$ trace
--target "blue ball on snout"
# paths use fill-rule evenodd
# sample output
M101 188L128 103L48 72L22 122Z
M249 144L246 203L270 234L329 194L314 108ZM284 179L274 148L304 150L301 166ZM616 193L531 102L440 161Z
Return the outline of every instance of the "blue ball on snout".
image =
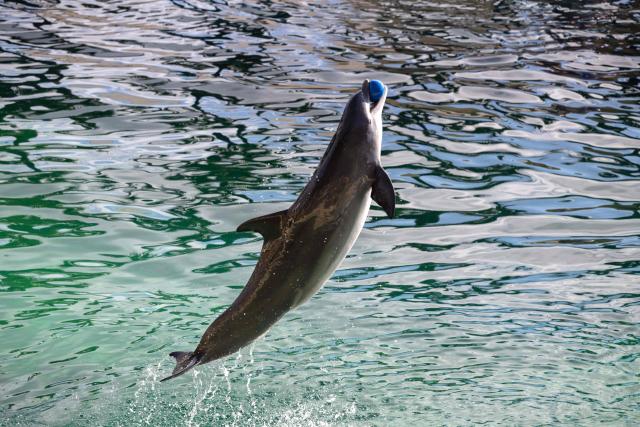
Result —
M379 101L383 94L384 94L385 88L384 84L381 81L377 80L371 80L369 84L369 94L371 102L375 102Z

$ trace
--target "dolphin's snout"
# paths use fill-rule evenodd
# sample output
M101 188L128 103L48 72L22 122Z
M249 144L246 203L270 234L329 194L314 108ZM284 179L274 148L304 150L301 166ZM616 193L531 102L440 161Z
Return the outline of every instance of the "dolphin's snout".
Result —
M386 87L380 80L374 80L364 79L361 90L364 100L364 102L375 104L382 98L385 93Z
M380 116L385 103L387 92L387 88L380 80L372 80L364 79L361 90L362 98L361 98L365 105L366 114L370 117L379 117Z
M363 97L364 102L369 103L370 101L370 92L369 94L370 86L370 81L367 79L365 79L362 84L361 88L361 92Z

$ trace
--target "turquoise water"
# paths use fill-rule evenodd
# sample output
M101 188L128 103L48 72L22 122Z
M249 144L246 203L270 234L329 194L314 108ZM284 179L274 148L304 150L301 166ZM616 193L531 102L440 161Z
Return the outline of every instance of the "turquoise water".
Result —
M31 0L0 4L0 425L185 425L284 426L529 425L639 425L640 414L640 5L631 1L560 1L354 2L57 1ZM390 221L376 205L355 247L326 286L309 302L286 316L262 339L232 357L202 367L174 381L158 383L174 367L168 352L193 349L207 325L232 302L250 275L262 242L257 236L233 231L245 219L286 208L300 193L335 130L344 104L366 77L388 84L382 162L397 187L397 217Z

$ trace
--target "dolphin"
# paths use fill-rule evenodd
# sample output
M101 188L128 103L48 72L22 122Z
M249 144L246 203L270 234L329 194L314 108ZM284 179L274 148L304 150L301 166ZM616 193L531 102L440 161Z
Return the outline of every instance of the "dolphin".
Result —
M177 361L172 374L161 381L180 376L194 367L232 354L261 336L286 313L302 304L318 291L345 257L360 233L368 214L372 198L381 206L389 217L393 217L395 209L395 191L388 175L381 166L382 113L388 90L381 82L365 80L360 91L351 97L345 108L339 125L318 167L298 198L288 209L251 219L238 226L237 231L260 233L264 240L259 260L247 284L233 303L207 329L193 352L173 352L169 354Z

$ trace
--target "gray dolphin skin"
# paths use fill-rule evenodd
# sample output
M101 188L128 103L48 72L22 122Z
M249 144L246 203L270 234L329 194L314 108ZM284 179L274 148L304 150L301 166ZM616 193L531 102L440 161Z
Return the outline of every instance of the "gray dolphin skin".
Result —
M177 377L194 367L232 354L261 336L288 311L295 308L312 297L332 274L351 248L363 227L373 198L391 218L395 210L395 193L390 179L380 164L382 132L382 113L388 89L375 80L376 89L383 87L384 91L376 102L371 101L369 80L365 80L361 89L348 102L337 130L315 172L301 194L289 209L249 220L240 225L236 230L261 233L264 240L259 260L248 282L238 297L207 329L194 352L174 352L169 355L177 359L172 375L161 381Z

